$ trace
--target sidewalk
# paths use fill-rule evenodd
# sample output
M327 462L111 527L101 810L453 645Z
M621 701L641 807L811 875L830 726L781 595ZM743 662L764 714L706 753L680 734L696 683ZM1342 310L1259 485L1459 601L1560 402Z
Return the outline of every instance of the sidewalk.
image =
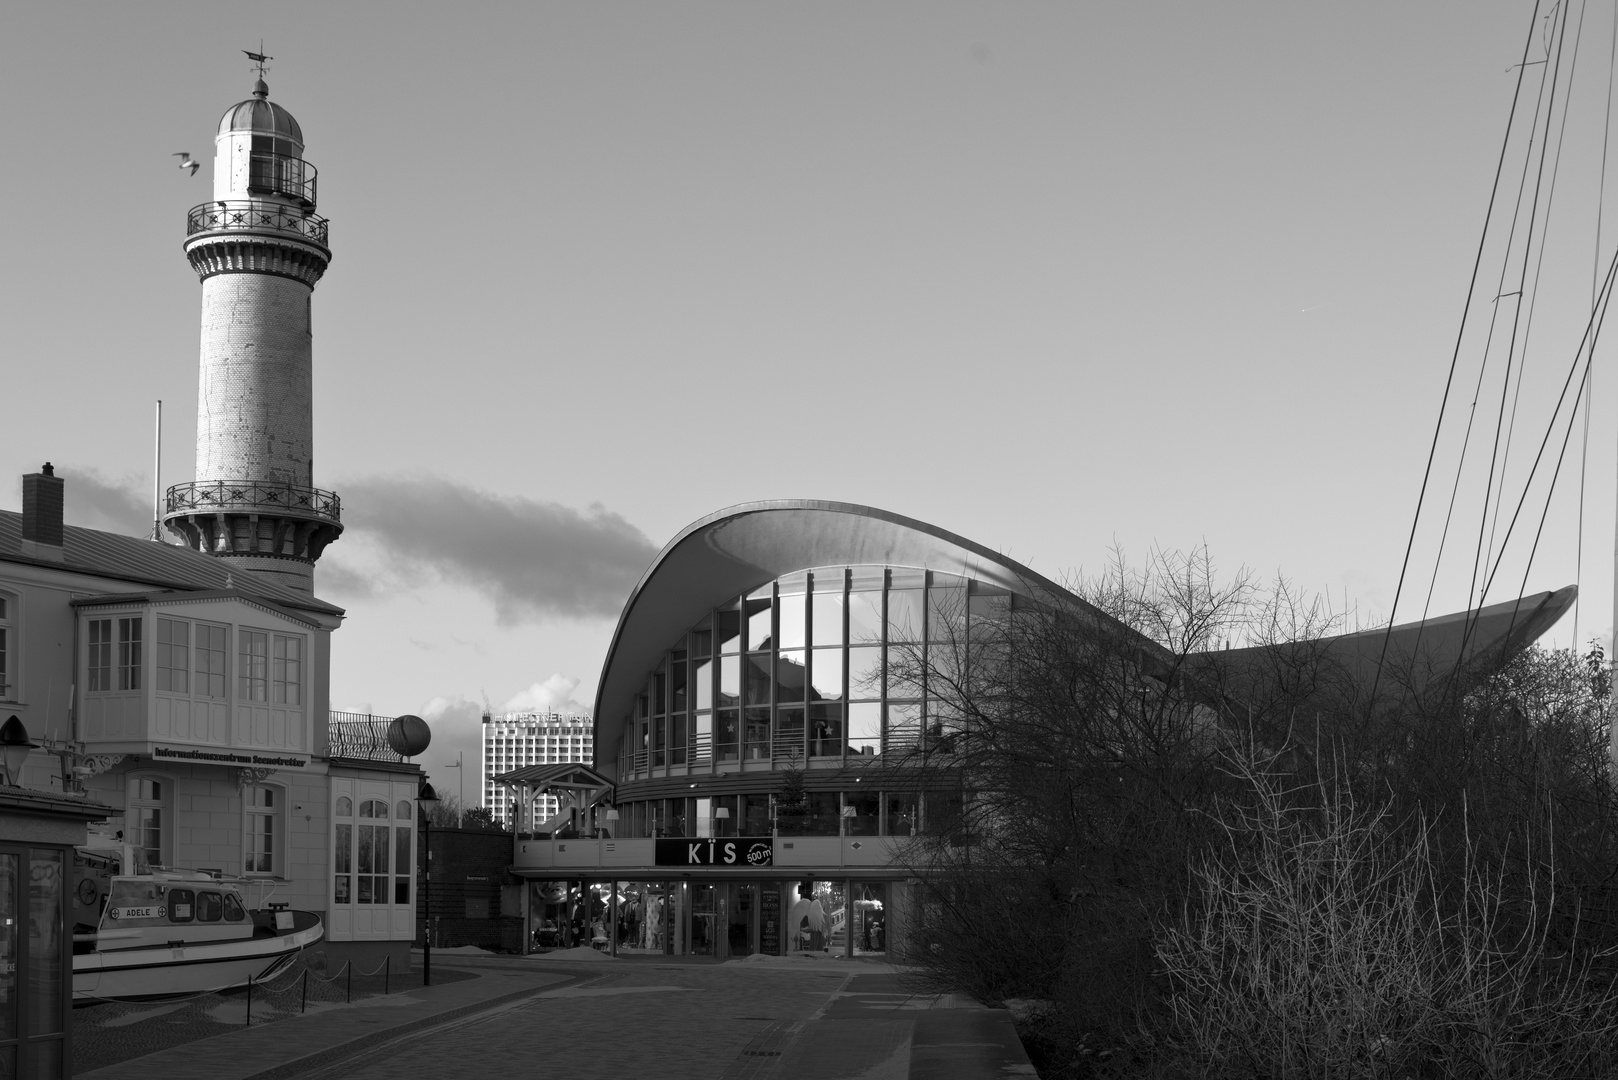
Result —
M75 1080L122 1080L135 1075L158 1076L170 1080L244 1080L295 1075L325 1058L356 1052L410 1028L429 1026L591 976L592 971L581 966L578 975L520 967L504 969L460 956L435 956L434 967L474 970L477 976L394 994L366 997L346 1005L313 1006L306 1015L242 1028L75 1075Z
M474 976L239 1029L78 1075L78 1080L113 1080L142 1075L174 1080L289 1080L296 1077L384 1080L398 1076L403 1065L441 1077L486 1076L516 1069L519 1076L543 1057L547 1071L576 1076L634 1075L729 1080L944 1080L1034 1075L1007 1013L952 996L908 994L899 971L881 962L779 961L723 964L682 962L676 958L516 957L434 952L434 968Z

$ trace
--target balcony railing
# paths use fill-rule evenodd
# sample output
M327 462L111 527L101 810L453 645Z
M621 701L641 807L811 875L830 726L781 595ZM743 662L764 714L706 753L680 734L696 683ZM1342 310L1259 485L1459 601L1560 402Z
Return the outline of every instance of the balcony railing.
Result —
M249 191L256 194L275 194L297 199L310 209L316 204L317 171L313 165L299 158L274 153L256 152L249 155Z
M279 513L295 517L318 518L340 523L341 500L334 492L288 484L250 480L246 481L198 481L171 486L168 490L166 500L167 514L192 512Z
M324 247L328 246L329 226L327 219L293 206L253 200L226 200L206 203L192 208L188 214L187 235L217 231L276 232L294 235L310 240Z
M338 711L330 711L328 725L329 757L356 760L401 762L405 759L390 747L387 736L393 717Z

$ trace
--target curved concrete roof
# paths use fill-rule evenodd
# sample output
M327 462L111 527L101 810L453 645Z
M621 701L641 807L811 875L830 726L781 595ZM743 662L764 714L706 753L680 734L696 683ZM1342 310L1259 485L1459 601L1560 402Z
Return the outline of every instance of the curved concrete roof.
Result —
M672 641L720 604L788 573L820 566L877 565L923 568L968 577L1023 595L1068 604L1100 619L1113 620L1074 594L1005 555L925 522L858 504L812 500L773 500L739 504L706 516L686 528L664 547L637 583L621 613L600 678L594 706L596 763L612 762L622 724L646 678ZM1417 655L1428 671L1453 670L1457 662L1474 660L1492 648L1521 649L1550 628L1570 606L1577 589L1570 587L1484 608L1472 616L1465 612L1393 627L1389 651L1408 671ZM1387 629L1341 636L1324 642L1360 678L1376 664ZM1220 661L1240 664L1276 646L1223 652Z
M793 571L824 565L882 565L925 568L972 578L1024 595L1056 594L1100 617L1100 613L1067 590L1019 563L974 542L924 522L857 504L812 500L773 500L740 504L709 515L687 527L664 547L634 588L622 612L602 672L594 705L596 761L611 760L621 725L645 679L671 642L717 605Z

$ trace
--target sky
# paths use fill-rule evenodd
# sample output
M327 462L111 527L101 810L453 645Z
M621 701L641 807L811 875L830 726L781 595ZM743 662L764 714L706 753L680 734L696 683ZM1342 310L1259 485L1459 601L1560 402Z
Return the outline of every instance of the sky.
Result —
M10 210L0 284L4 384L0 491L18 508L21 474L51 459L66 478L69 522L138 532L150 518L152 401L164 400L162 484L193 478L200 289L181 252L186 209L209 198L209 177L175 169L177 150L209 160L219 116L252 89L246 50L265 42L271 95L301 122L335 256L314 297L316 484L341 494L347 531L319 562L317 592L349 613L333 641L332 706L431 719L429 771L476 748L480 708L587 708L623 601L656 552L690 521L747 499L820 498L867 504L938 524L1059 578L1100 571L1111 557L1207 546L1222 571L1285 576L1370 624L1392 607L1533 11L1525 3L928 3L7 4L0 9L0 137L11 150L0 197ZM1591 299L1612 10L1591 5L1558 173L1567 193L1550 228L1539 346L1524 353L1520 425L1536 433L1561 381ZM1582 587L1579 639L1611 636L1618 375L1598 351L1579 528L1579 434L1524 588ZM1433 611L1464 607L1471 551L1439 559L1431 539L1417 545L1399 619L1437 573ZM1450 406L1474 396L1464 367ZM1492 278L1472 314L1496 309Z

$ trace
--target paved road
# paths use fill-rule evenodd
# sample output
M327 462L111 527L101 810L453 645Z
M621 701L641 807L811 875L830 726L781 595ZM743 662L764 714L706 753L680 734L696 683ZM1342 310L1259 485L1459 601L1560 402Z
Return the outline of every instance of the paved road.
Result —
M428 1075L436 1078L557 1075L584 1080L630 1076L661 1080L919 1080L935 1077L967 1078L1033 1075L1005 1014L950 997L912 996L892 969L882 965L816 963L788 966L632 961L574 964L514 959L466 963L478 980L404 994L343 1019L338 1013L288 1020L192 1044L190 1066L212 1061L217 1079L397 1080L400 1075ZM120 1075L171 1075L174 1063L154 1055L122 1063ZM265 1040L273 1040L279 1060L271 1062Z

